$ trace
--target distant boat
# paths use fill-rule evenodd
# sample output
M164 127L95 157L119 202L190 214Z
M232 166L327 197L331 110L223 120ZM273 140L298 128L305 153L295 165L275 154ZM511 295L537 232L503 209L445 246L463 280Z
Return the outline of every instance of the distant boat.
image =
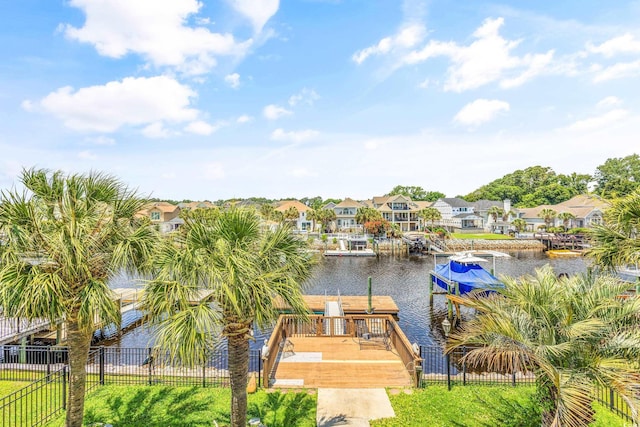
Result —
M579 257L583 255L583 253L578 251L566 250L547 250L546 253L548 257L555 258L577 257Z
M461 295L476 291L494 292L504 287L504 284L496 277L479 265L480 262L487 262L487 260L482 258L473 256L469 254L451 256L446 264L437 264L431 274L431 281L435 284L451 293L455 292L451 285L456 286L456 284Z

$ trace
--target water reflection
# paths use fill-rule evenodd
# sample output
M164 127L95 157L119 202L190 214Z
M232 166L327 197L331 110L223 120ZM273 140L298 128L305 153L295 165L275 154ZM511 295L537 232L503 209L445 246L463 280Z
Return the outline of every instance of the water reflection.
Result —
M399 308L399 324L411 342L417 342L423 345L440 344L445 341L440 324L446 315L445 299L443 295L435 295L433 307L429 307L428 288L429 272L434 268L434 258L430 256L395 257L385 256L378 258L360 257L329 257L321 259L306 287L305 294L352 295L367 295L367 278L372 276L372 292L378 295L391 295ZM588 260L582 257L562 259L558 258L552 259L539 252L513 252L510 258L495 258L495 272L498 277L502 275L516 277L534 273L535 269L550 264L558 274L563 273L572 274L586 272ZM125 347L145 347L149 345L150 335L148 328L140 327L126 333L119 339L104 344ZM258 331L252 348L259 348L271 331ZM125 287L132 286L132 281L122 276L113 287ZM468 309L462 308L463 319L471 315ZM485 267L490 269L494 266L488 263Z

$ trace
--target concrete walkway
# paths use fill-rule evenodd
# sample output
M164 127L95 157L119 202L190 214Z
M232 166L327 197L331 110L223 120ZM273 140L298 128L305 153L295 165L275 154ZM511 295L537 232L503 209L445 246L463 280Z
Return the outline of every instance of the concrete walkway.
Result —
M387 394L383 388L359 389L353 389L319 388L317 396L317 414L316 421L318 427L348 426L361 427L369 427L369 421L381 418L394 417L395 415Z

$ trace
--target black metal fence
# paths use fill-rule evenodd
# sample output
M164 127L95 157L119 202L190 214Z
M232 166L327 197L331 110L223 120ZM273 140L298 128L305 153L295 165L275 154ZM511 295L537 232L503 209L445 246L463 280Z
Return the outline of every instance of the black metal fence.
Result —
M613 412L625 419L626 421L633 422L633 417L631 409L627 403L622 398L619 394L612 389L597 386L595 392L595 398L598 402L607 407Z
M66 409L66 402L68 378L68 351L66 347L49 347L27 346L11 352L0 351L0 380L32 382L29 385L1 399L0 404L1 426L33 426L42 425ZM87 372L86 391L89 392L102 385L157 385L211 387L230 387L227 350L220 350L210 355L206 363L200 367L190 368L174 366L169 362L169 355L152 348L127 348L93 347L90 351L86 368ZM260 350L250 350L249 373L255 373L257 385L260 386L262 364Z
M21 427L41 426L45 424L66 409L66 405L68 376L67 367L63 366L62 368L0 399L0 418L2 426Z
M429 384L468 385L535 385L535 377L532 372L487 370L482 368L468 366L462 359L468 350L464 347L453 352L449 355L444 355L440 347L423 347L419 348L422 360L422 373L419 379L419 386L422 387Z

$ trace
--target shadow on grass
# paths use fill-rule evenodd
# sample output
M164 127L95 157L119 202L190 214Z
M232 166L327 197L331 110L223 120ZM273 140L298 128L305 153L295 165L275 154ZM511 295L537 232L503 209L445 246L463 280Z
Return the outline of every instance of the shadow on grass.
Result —
M223 425L229 423L228 415L213 412L208 399L204 399L197 387L178 390L167 388L157 388L139 389L125 399L120 395L114 393L104 396L94 395L94 399L100 399L100 404L86 408L84 422L88 425L107 422L120 427L149 426L211 426L213 418Z
M264 424L270 427L294 427L303 425L310 419L314 419L313 413L315 410L316 404L314 399L309 395L302 393L281 393L279 390L266 395L266 399L258 404L256 403L250 403L248 410L248 418L260 418Z
M493 427L497 426L506 427L539 427L541 424L541 410L534 397L529 397L526 401L522 402L506 399L501 399L497 401L492 401L484 399L477 394L476 399L486 409L485 413L490 413L490 420L485 420L477 419L473 417L467 422L462 422L452 421L452 425L456 427Z

